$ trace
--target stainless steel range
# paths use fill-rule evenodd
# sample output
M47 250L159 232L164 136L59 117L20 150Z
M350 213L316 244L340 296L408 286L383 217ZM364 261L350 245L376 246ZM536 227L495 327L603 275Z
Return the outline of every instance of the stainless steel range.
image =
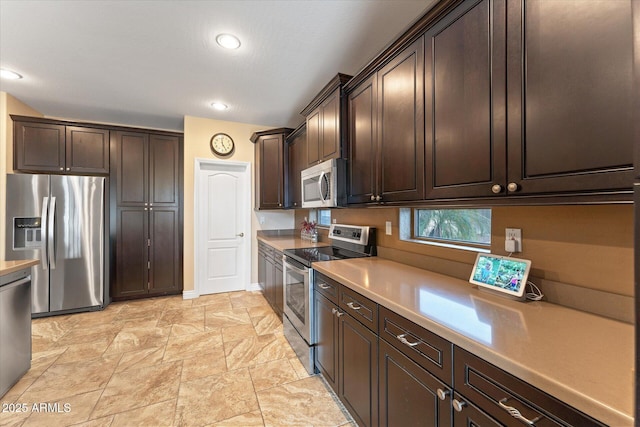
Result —
M284 288L284 310L283 323L285 336L310 375L314 373L314 359L316 339L313 318L314 307L313 298L314 271L312 267L313 262L363 257L376 255L375 234L375 227L332 224L329 231L329 236L332 245L325 247L298 249L288 249L284 251L283 262Z

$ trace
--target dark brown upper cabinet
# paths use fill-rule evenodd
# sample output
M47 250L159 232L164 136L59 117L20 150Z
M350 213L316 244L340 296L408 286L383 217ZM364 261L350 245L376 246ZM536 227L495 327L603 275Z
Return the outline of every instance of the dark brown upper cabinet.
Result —
M397 54L374 74L353 88L348 89L349 161L348 204L395 202L419 200L424 197L424 38L419 38Z
M289 128L279 128L255 133L251 136L251 140L255 145L254 149L256 173L255 180L255 192L256 196L255 205L255 209L283 209L285 206L285 166L284 145L286 137L294 130Z
M14 122L14 170L25 172L94 175L103 175L109 173L109 129L78 125L54 120L31 117L17 116L11 116Z
M286 141L287 153L286 167L287 171L285 178L285 201L286 207L295 209L302 207L301 180L300 172L307 167L307 140L306 123L303 123L287 137Z
M342 92L342 86L352 77L344 74L337 74L301 113L306 118L307 142L306 168L330 159L344 157L343 152L345 136L346 105Z
M505 62L505 2L500 0L465 1L426 32L425 76L426 199L492 196L492 188L495 183L504 188L506 167Z
M620 190L631 190L633 181L634 119L634 100L638 97L633 75L633 36L634 32L632 8L637 6L630 0L605 2L558 2L541 0L509 1L507 11L507 116L508 166L507 193L528 194Z

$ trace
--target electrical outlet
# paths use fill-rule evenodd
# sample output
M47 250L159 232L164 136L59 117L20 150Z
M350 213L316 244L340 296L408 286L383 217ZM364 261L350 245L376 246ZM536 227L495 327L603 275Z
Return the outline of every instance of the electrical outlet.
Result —
M386 235L392 235L392 225L391 221L386 221L385 225L386 227Z
M510 252L522 252L522 230L513 228L506 228L505 237L505 251Z
M260 225L264 225L265 223L265 217L262 215L260 215L259 218L259 223Z

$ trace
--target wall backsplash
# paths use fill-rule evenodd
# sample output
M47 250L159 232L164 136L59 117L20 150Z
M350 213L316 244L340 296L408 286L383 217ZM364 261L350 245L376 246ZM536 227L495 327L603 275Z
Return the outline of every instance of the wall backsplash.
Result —
M574 285L565 287L588 296L573 293L558 295L557 299L572 307L574 299L593 299L602 296L602 292L613 295L616 304L620 304L620 295L624 306L612 309L625 311L621 316L611 316L629 321L633 318L632 300L633 294L633 205L493 207L492 212L492 239L491 252L505 255L504 242L505 228L522 228L523 251L513 256L532 260L531 277L543 282L550 297L557 292L550 287L561 284ZM475 252L403 241L399 240L399 208L349 208L332 210L332 218L341 223L375 226L378 230L378 243L380 256L424 268L467 279L476 256ZM295 220L297 226L308 214L308 210L297 210ZM385 221L392 221L392 236L385 235ZM321 240L327 240L327 231L321 231ZM587 301L587 305L598 305L593 301Z

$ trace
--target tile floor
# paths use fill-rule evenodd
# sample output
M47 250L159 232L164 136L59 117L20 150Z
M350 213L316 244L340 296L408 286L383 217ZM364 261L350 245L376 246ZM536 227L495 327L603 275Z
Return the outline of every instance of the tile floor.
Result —
M0 401L0 426L213 426L282 426L286 425L327 426L355 425L319 376L309 376L282 334L282 324L259 292L235 292L205 296L192 300L184 300L179 296L113 303L103 311L37 319L33 321L33 356L31 369ZM47 408L39 406L44 402L51 403ZM26 412L15 412L24 407Z

